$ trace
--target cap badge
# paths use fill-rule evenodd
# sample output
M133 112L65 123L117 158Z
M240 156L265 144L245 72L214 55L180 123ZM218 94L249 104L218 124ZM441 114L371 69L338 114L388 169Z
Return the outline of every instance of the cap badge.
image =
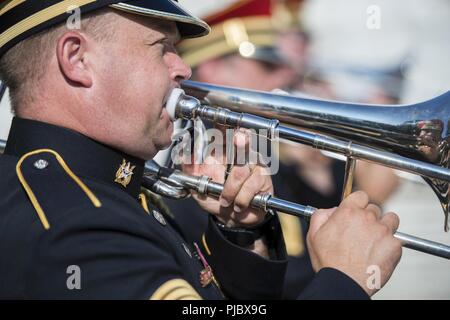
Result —
M115 182L120 183L123 187L127 187L129 183L130 183L132 178L133 172L136 166L131 166L131 163L126 161L124 158L123 161L116 173L116 177Z

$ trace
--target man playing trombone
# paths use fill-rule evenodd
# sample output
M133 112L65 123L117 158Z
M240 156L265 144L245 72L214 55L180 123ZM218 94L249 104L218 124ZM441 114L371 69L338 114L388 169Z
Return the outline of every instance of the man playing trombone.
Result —
M212 215L201 244L192 247L185 243L175 222L164 216L140 194L145 162L171 143L172 124L164 107L173 89L190 76L191 71L177 55L173 45L181 38L200 36L208 33L208 26L202 21L188 14L172 0L146 1L27 1L9 0L0 5L0 76L9 87L15 116L4 153L0 158L0 171L2 176L0 208L0 251L5 258L0 261L0 298L39 298L193 299L217 299L225 297L238 299L279 298L286 266L286 256L277 218L247 206L258 192L273 192L270 177L263 174L265 168L255 165L235 166L226 181L220 201L199 198L199 204ZM318 211L313 216L308 237L308 245L316 276L299 298L361 299L374 294L380 287L367 285L368 267L377 266L381 287L388 280L400 258L401 242L392 236L398 226L398 217L392 213L382 215L379 209L370 203L365 193L358 192L349 196L338 208ZM228 241L219 229L218 224L231 230L246 229L258 235L249 246L239 247ZM80 28L69 27L70 12L82 13ZM199 173L207 173L211 169L205 164L198 168ZM216 178L223 181L223 171L216 170Z

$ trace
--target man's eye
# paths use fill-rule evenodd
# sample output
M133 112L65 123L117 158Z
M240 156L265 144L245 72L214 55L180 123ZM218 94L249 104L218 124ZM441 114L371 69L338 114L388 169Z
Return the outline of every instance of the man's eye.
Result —
M175 48L173 43L167 39L162 39L150 44L149 43L150 47L155 47L159 49L157 50L161 50L162 54L164 54L168 52L174 52L175 50Z
M170 48L169 44L167 42L163 42L162 44L165 51L168 51Z
M160 42L155 43L155 47L156 46L161 50L164 52L166 52L168 50L168 46L166 42L164 41L158 41Z

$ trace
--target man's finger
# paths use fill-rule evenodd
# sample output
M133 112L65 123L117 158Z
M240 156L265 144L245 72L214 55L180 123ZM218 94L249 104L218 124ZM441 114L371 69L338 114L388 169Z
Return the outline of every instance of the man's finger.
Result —
M250 141L250 132L247 130L240 128L239 130L235 132L234 139L234 145L238 148L245 148L249 145Z
M356 191L348 196L347 198L342 201L341 206L344 207L351 206L349 207L354 207L362 209L364 209L368 206L369 202L369 197L366 192L360 191Z
M391 212L389 212L382 217L380 222L387 226L391 231L392 234L394 234L397 230L399 226L399 218L395 213Z
M234 137L233 146L235 151L234 158L235 164L240 165L244 165L248 163L250 154L250 135L248 132L241 128L235 132Z
M225 182L224 187L222 194L220 198L220 203L222 207L229 207L234 201L237 195L242 187L244 183L250 176L252 172L249 166L234 166L229 174L228 178Z
M367 210L372 213L376 220L380 220L382 216L382 212L380 208L380 207L374 204L369 204L366 209Z
M314 236L319 229L326 223L336 210L338 208L336 207L329 209L320 209L315 212L312 216L310 222L309 230L308 232L308 236Z
M235 206L234 211L239 212L246 210L249 206L254 197L258 194L262 192L269 192L271 188L271 183L269 182L270 178L268 176L264 176L260 174L254 170L251 176L245 181L237 195L234 201Z

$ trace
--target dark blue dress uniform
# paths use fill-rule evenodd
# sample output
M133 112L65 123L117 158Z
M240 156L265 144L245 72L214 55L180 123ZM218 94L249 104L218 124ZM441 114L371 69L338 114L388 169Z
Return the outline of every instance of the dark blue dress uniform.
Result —
M15 118L4 155L0 156L0 172L2 176L0 208L0 253L3 257L0 262L0 298L65 298L173 299L190 298L220 299L224 297L237 299L260 298L279 298L286 266L283 244L278 228L274 230L274 260L267 260L225 240L212 220L204 235L200 251L212 268L216 280L203 287L199 276L205 268L194 247L181 236L174 221L139 199L144 162L112 149L73 131L44 123ZM75 266L80 269L81 289L69 289L67 283L69 266ZM119 175L124 167L133 168L131 178L126 187Z
M97 299L101 298L122 299L220 299L224 298L243 299L276 299L281 297L286 266L286 255L279 225L275 219L272 234L266 234L271 244L272 260L265 259L228 241L211 219L202 238L199 252L178 232L183 227L139 199L144 162L94 141L74 131L36 121L14 118L4 155L0 156L0 173L2 177L0 205L0 254L4 257L0 261L0 298L29 299ZM347 276L334 269L322 269L299 298L367 298L362 289ZM68 285L69 269L74 266L80 269L80 288L72 288ZM205 266L200 256L204 257L215 277L204 287L199 278ZM131 178L126 185L121 174L127 168L133 168Z

